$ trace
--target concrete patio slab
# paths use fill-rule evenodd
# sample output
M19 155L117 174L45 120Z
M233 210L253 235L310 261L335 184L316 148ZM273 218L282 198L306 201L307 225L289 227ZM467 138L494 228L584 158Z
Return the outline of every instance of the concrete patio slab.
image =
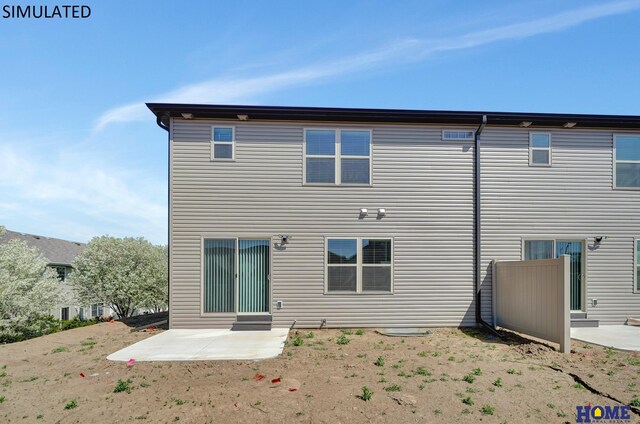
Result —
M281 354L288 335L288 328L275 328L268 331L233 331L226 329L172 329L134 344L109 355L107 359L113 361L128 361L133 358L137 361L185 361L208 360L261 360L275 357Z
M589 343L607 347L612 347L616 349L627 351L640 351L640 327L621 325L608 325L604 326L589 328L571 328L571 338Z

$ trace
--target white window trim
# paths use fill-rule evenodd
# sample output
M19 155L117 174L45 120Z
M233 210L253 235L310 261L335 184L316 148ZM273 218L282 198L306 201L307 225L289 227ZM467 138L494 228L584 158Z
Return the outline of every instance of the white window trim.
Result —
M640 293L640 289L638 287L639 282L638 279L637 274L638 266L640 266L640 264L637 259L638 257L638 243L640 243L640 237L638 238L634 238L633 255L633 293Z
M324 242L324 295L393 295L395 286L394 282L395 254L395 242L393 237L387 236L363 236L359 237L351 236L326 236ZM329 291L328 286L328 269L330 264L328 264L328 240L356 240L357 246L357 260L356 264L331 264L331 266L345 266L350 267L356 266L356 291ZM362 259L362 239L385 240L390 240L391 244L391 264L363 264ZM362 272L364 266L371 266L390 267L390 291L363 291Z
M205 233L200 236L200 317L211 317L228 318L235 317L239 315L272 315L273 309L273 251L272 236L268 235L244 236L231 236L227 234L211 233ZM270 240L269 253L269 312L253 312L249 313L239 312L239 240ZM235 240L235 244L234 275L234 311L230 312L206 312L204 309L205 304L204 297L205 286L204 253L205 240L216 239Z
M235 161L235 153L236 135L236 131L235 126L231 125L225 125L219 124L221 125L211 125L211 142L210 140L211 147L211 151L210 155L211 157L211 161L226 161L230 162ZM232 128L232 142L214 142L214 134L215 128ZM232 158L216 158L215 153L214 144L222 145L226 144L232 146Z
M474 141L475 139L475 130L470 129L454 128L446 128L442 129L442 135L441 137L443 141ZM471 133L471 137L469 138L450 138L445 136L446 131L447 132L458 132Z
M551 132L542 132L537 131L533 132L529 132L529 166L536 167L552 167L552 145L553 145ZM533 163L533 150L544 150L548 151L549 155L548 154L549 159L548 163ZM549 139L549 148L533 147L532 143L534 135L547 135Z
M613 189L620 190L625 190L636 191L640 190L640 187L618 187L617 184L617 166L616 166L618 162L623 163L640 163L640 161L634 160L617 160L617 151L616 146L618 137L640 137L640 134L634 133L621 133L613 135L613 151L612 157L613 179Z
M369 187L373 185L372 167L373 145L373 129L352 127L354 128L320 127L305 127L303 130L303 173L302 179L303 185L316 186L333 186L360 187ZM366 159L366 156L344 155L341 154L341 131L352 131L369 132L370 141L368 158L369 162L369 183L341 183L341 159ZM315 183L306 181L306 160L308 157L313 158L334 158L335 168L334 183ZM333 131L335 140L335 155L307 155L306 150L307 139L306 138L308 130Z

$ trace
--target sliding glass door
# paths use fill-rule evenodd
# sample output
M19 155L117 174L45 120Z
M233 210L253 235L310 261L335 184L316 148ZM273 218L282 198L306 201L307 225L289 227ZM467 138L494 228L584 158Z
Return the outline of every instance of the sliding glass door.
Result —
M570 309L575 311L582 310L582 300L583 294L582 292L584 241L568 241L558 240L556 243L556 257L560 257L562 255L570 255Z
M203 257L203 313L269 313L270 297L270 239L205 239Z
M563 255L570 255L570 309L576 311L583 310L585 263L585 242L582 240L542 240L524 240L524 246L523 259L528 260L534 260L549 259Z
M269 250L270 244L269 240L250 240L240 239L239 244L239 307L238 312L243 313L262 313L269 312L269 299L270 257Z
M204 241L204 279L203 312L235 312L235 275L236 239L208 239Z

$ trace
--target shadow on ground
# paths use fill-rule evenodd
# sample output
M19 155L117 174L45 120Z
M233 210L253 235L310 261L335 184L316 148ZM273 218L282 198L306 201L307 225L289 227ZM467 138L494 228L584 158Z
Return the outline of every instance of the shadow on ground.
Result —
M483 328L466 327L462 327L458 329L466 335L474 338L484 343L494 344L499 345L514 346L524 353L537 353L541 351L554 351L558 349L551 344L548 344L543 341L531 338L524 337L517 333L502 329L499 331L500 337Z
M153 325L157 329L168 329L168 312L164 311L166 312L161 312L149 314L144 314L119 320L121 322L130 327L134 330L139 329L143 329L149 326Z

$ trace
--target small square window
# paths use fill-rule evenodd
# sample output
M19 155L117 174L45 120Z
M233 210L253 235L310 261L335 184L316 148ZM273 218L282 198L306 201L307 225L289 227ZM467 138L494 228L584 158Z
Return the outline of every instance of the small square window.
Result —
M529 166L551 166L551 133L529 133Z
M213 127L212 130L211 153L211 160L234 160L235 131L233 127Z

